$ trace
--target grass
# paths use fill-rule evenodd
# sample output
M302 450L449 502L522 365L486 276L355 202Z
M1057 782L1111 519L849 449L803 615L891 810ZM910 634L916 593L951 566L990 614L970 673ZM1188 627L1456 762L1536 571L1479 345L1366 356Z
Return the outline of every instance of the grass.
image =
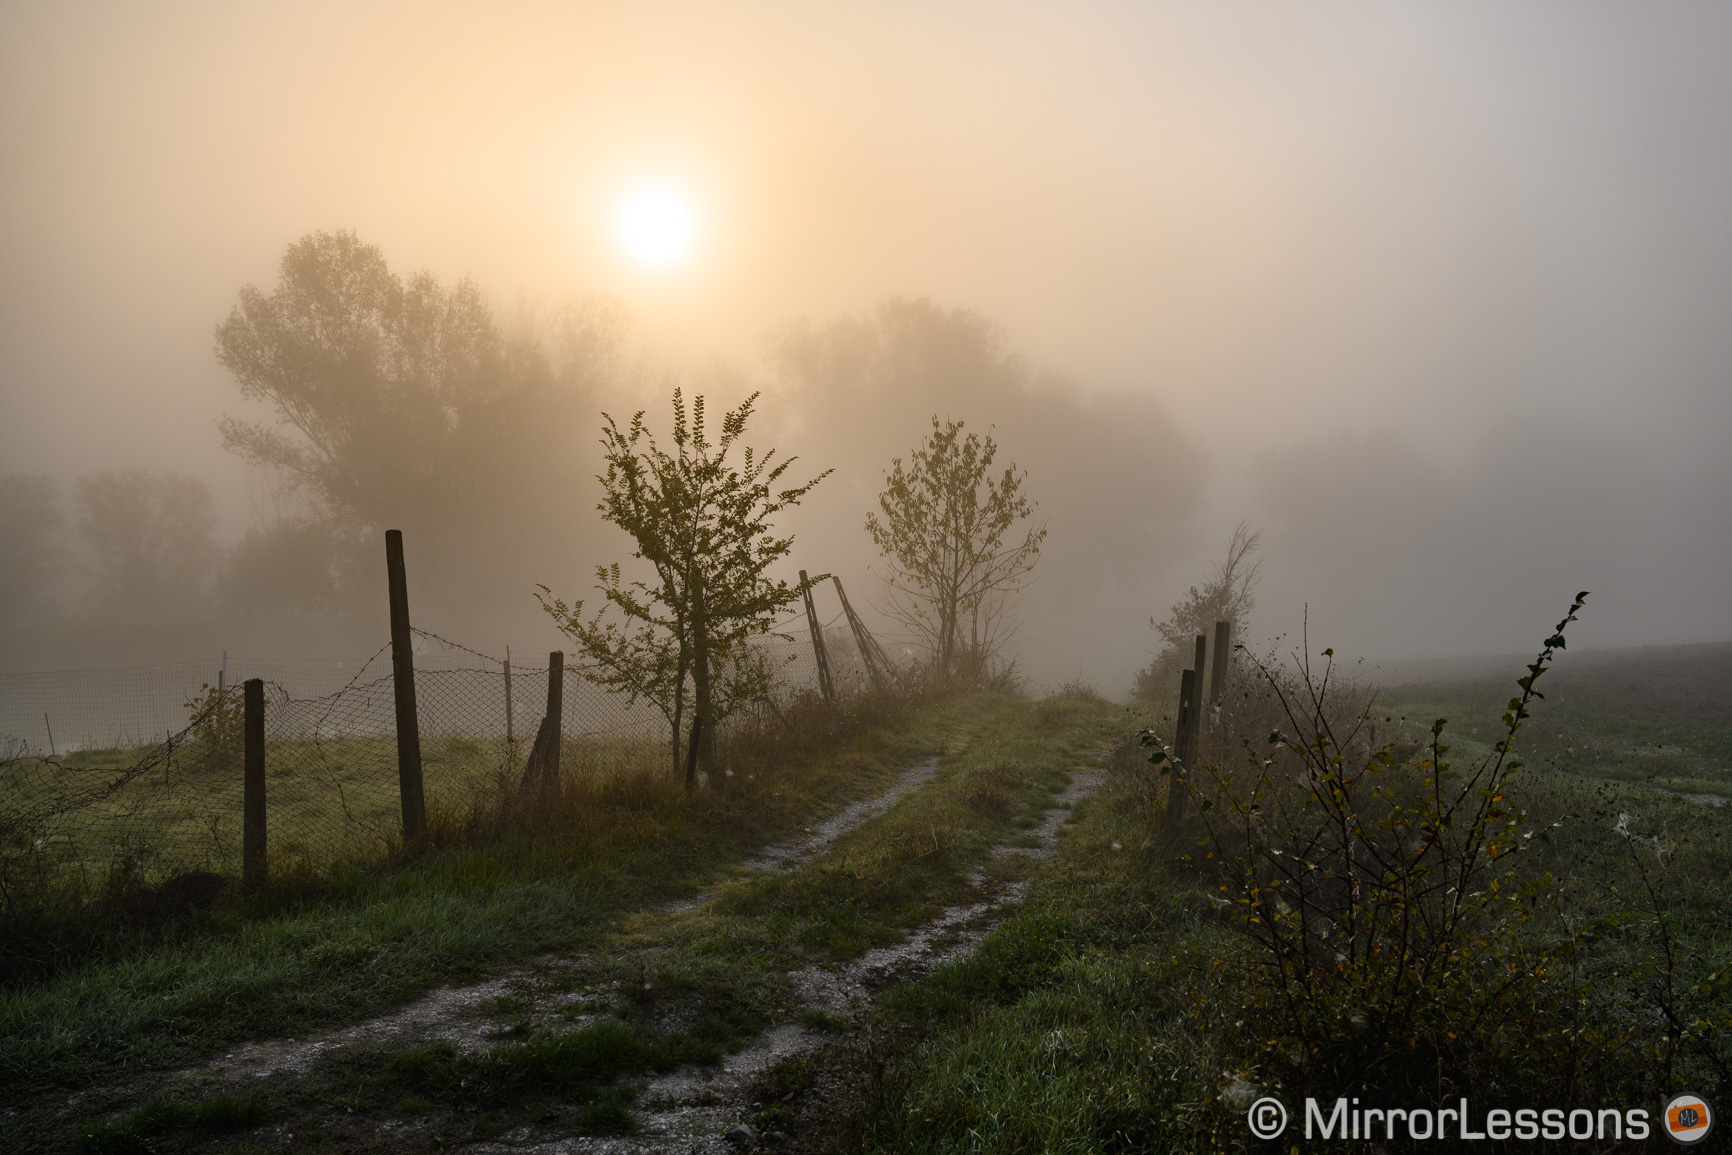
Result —
M1593 781L1605 780L1690 793L1706 793L1732 799L1732 729L1634 719L1583 706L1540 702L1521 738L1529 762ZM1496 739L1496 724L1504 702L1471 687L1400 687L1386 695L1377 708L1394 729L1421 730L1435 717L1448 716L1458 749L1480 752Z
M449 1042L438 1042L393 1055L376 1081L381 1088L417 1102L474 1110L506 1107L532 1095L589 1101L623 1074L672 1071L686 1065L715 1066L739 1036L733 1025L707 1018L689 1030L648 1036L619 1019L609 1018L570 1033L540 1035L527 1041L499 1045L480 1055L464 1054Z
M651 899L684 892L716 874L717 857L700 866L671 852L714 853L718 847L631 836L592 863L560 859L572 846L454 851L378 880L382 889L313 902L246 925L236 942L194 944L190 953L159 952L41 988L34 1021L38 1059L0 1018L18 1067L57 1061L65 1083L118 1067L67 1036L97 1032L135 1070L206 1052L219 1040L288 1033L356 1018L409 996L432 980L522 959L552 947L578 953L547 962L483 1010L503 1026L481 1052L439 1042L345 1047L302 1077L272 1081L265 1114L317 1149L405 1149L484 1138L527 1123L566 1134L616 1133L633 1127L633 1098L645 1073L712 1064L770 1022L792 1021L843 1039L847 1021L794 1003L787 974L797 966L833 964L885 943L971 892L970 871L988 864L992 844L1010 840L1035 820L1072 770L1088 764L1123 714L1092 702L1039 704L982 693L927 711L876 750L871 772L859 754L778 778L756 769L757 792L737 795L754 812L782 807L782 830L811 821L815 796L848 781L883 784L887 765L921 751L945 751L933 781L836 842L824 856L785 876L724 876L717 900L682 915L643 909ZM190 1095L186 1078L153 1081L147 1074L141 1084ZM82 1109L127 1108L124 1094Z
M655 900L690 893L736 855L884 783L893 767L935 749L989 706L965 699L917 711L894 731L870 732L818 764L792 765L727 791L690 794L651 778L570 784L571 795L517 814L470 814L471 827L449 821L441 834L447 847L411 864L310 879L300 892L289 886L253 907L231 907L224 917L181 939L114 948L109 956L0 994L0 1080L9 1102L26 1101L45 1085L78 1086L123 1072L188 1061L234 1040L299 1032L375 1014L442 982L594 940L623 912Z
M152 1155L157 1149L156 1140L175 1132L190 1132L204 1135L223 1134L252 1128L263 1121L263 1113L256 1098L244 1095L220 1094L192 1102L171 1095L158 1095L142 1106L118 1116L89 1124L79 1132L75 1146L84 1155Z
M34 869L56 875L78 875L94 885L112 873L118 856L131 856L140 881L153 884L182 871L197 869L239 874L243 783L239 749L193 737L163 763L139 775L108 797L75 811L40 832ZM343 861L360 861L387 856L400 842L401 816L395 738L274 739L266 743L268 830L267 850L273 870L290 873L324 869ZM460 813L505 775L520 767L528 749L523 741L428 735L422 740L424 788L430 807ZM78 751L52 764L27 760L1 770L10 801L22 807L84 784L94 768L134 766L148 758L154 747ZM568 737L562 742L562 766L567 775L601 777L645 767L660 769L666 758L665 743L639 739Z
M1101 795L1076 809L1074 834L1035 881L1024 909L988 936L974 956L888 994L881 1005L886 1041L855 1073L862 1089L841 1145L876 1152L1082 1152L1255 1149L1243 1112L1256 1095L1284 1092L1270 1081L1267 1046L1282 1046L1283 1027L1252 983L1264 963L1235 920L1214 903L1206 865L1182 866L1160 840L1162 792L1136 749L1125 746ZM1475 1100L1650 1103L1667 1084L1725 1097L1732 1036L1732 922L1732 813L1656 792L1653 786L1681 779L1675 765L1631 773L1638 751L1660 734L1681 759L1717 750L1722 733L1568 707L1543 709L1522 739L1517 805L1546 833L1520 867L1528 878L1551 875L1561 882L1558 907L1537 913L1524 932L1529 945L1557 962L1556 988L1579 1000L1536 1013L1529 1075L1523 1085L1477 1087ZM1403 714L1420 729L1438 715L1463 719L1454 756L1463 763L1495 733L1486 700L1445 687L1419 701L1389 702L1394 741Z

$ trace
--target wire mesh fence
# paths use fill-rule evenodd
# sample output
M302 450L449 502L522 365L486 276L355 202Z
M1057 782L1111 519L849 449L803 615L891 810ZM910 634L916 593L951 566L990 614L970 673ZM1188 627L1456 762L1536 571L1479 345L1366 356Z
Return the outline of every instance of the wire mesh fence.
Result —
M242 852L244 735L241 682L252 677L264 681L267 853L273 870L379 857L402 835L393 671L387 646L365 659L319 662L192 663L131 669L0 675L0 898L73 875L97 885L119 873L148 884L195 870L238 876ZM547 659L510 661L416 630L415 683L424 788L429 807L461 808L476 794L520 777L549 702ZM597 776L635 769L673 770L670 724L652 705L602 691L574 674L566 675L559 705L561 774ZM777 675L776 698L789 698L817 685L817 665L809 639L764 638L764 651ZM867 672L846 629L833 624L823 629L833 681L843 692L866 685Z

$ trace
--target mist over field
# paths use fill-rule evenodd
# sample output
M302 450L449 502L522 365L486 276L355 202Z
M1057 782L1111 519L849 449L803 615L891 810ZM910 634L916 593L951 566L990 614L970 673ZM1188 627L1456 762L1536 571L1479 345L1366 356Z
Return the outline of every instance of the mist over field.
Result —
M1732 1056L1732 7L1695 2L949 3L20 0L0 5L0 1150L61 1153L512 1150L795 1154L1261 1151L1322 1146L1724 1151Z
M170 5L9 5L0 19L0 663L10 671L163 662L232 653L285 658L371 654L386 634L381 530L403 528L417 625L496 652L558 646L533 590L588 597L593 566L627 558L630 540L598 517L601 413L668 431L672 387L709 397L712 415L761 390L746 443L796 456L799 479L834 470L781 525L797 539L787 567L837 573L873 626L900 640L881 606L883 562L863 529L894 457L907 458L939 417L994 437L1048 530L1010 650L1038 685L1080 676L1121 694L1159 643L1149 624L1206 575L1239 522L1264 531L1251 639L1297 636L1378 662L1530 650L1579 588L1595 592L1571 649L1731 638L1732 242L1732 14L1705 6L1582 5L1276 8L1035 6ZM348 229L473 346L439 346L450 408L423 430L354 444L367 465L340 509L260 461L298 453L270 403L246 397L217 327L278 287L290 246ZM620 203L649 186L676 190L693 214L690 251L661 264L632 257L615 231Z

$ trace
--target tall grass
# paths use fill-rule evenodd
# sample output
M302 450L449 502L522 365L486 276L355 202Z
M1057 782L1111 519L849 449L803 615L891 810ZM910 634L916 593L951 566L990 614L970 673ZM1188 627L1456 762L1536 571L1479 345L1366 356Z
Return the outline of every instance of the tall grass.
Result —
M109 891L41 926L42 937L62 952L0 993L0 1083L19 1089L65 1080L85 1080L114 1066L189 1057L221 1040L300 1030L386 1007L441 979L583 942L621 911L692 891L737 856L885 782L894 765L934 749L947 708L902 697L829 710L808 702L735 730L719 746L719 756L736 774L714 789L685 790L659 758L605 775L570 774L528 795L503 776L461 803L431 806L425 846L323 866L278 868L261 893L242 897L230 887L194 908L162 913L154 923L134 906L144 890Z

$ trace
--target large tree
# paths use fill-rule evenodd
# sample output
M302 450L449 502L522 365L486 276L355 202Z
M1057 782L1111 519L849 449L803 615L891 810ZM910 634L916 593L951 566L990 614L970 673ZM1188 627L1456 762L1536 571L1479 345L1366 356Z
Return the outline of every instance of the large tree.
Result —
M879 499L880 514L868 513L865 527L889 565L885 577L889 611L925 642L939 675L980 678L1006 638L1010 596L1027 584L1047 530L1027 523L1034 508L1025 491L1026 476L1012 464L995 477L992 468L998 449L992 437L966 433L962 421L942 422L934 415L930 435L905 464L896 457Z
M768 569L792 551L793 537L776 535L772 520L800 500L828 474L784 488L780 480L795 461L739 445L758 394L724 415L720 437L712 441L706 427L704 397L695 397L688 413L681 390L674 390L671 452L656 442L639 411L624 430L605 414L602 518L628 532L637 546L632 556L649 564L654 579L626 579L617 563L596 570L603 605L585 619L581 600L568 605L543 585L540 597L546 610L577 646L577 668L585 677L606 688L652 702L671 724L674 766L679 767L682 718L689 702L705 725L699 758L709 767L709 733L740 704L769 690L772 673L752 641L770 632L778 615L824 574L802 585L768 577Z
M216 356L237 380L243 397L269 404L275 421L221 420L225 446L293 483L306 506L283 532L304 535L311 520L339 537L399 526L445 562L444 572L490 573L480 562L521 545L533 522L529 509L545 507L553 493L569 492L570 439L580 425L575 406L604 369L617 335L617 316L604 308L569 309L540 330L500 325L479 289L467 278L448 288L424 271L399 279L378 248L342 231L309 235L288 248L271 293L248 285L216 334Z

